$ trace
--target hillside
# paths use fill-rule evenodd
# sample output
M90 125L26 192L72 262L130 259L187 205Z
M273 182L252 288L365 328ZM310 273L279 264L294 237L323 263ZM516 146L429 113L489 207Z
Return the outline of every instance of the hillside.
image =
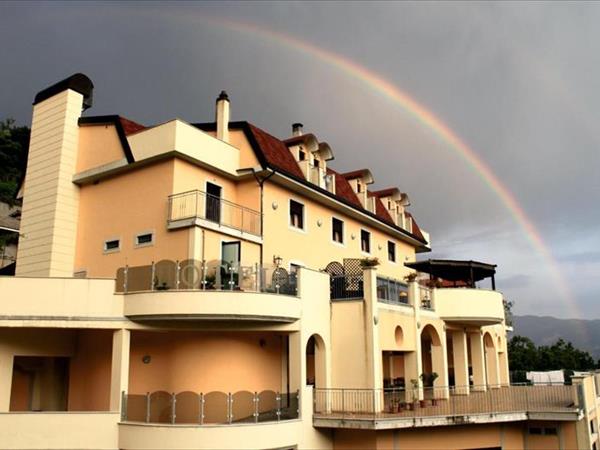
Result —
M536 316L527 315L523 316L514 316L513 325L514 331L511 335L519 335L527 337L533 340L536 345L551 345L560 338L571 342L574 347L587 351L596 359L600 359L600 320L560 319L547 316Z

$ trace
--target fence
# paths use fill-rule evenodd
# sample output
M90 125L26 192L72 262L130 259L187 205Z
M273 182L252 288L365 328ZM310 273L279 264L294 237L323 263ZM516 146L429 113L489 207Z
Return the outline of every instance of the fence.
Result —
M362 274L350 275L336 275L330 277L330 300L364 299L364 275Z
M248 233L258 236L262 234L261 225L261 215L259 212L211 195L199 190L195 190L168 196L169 205L168 209L169 213L168 220L170 222L187 219L200 218L223 225Z
M433 303L431 299L431 289L423 286L419 286L419 296L420 304L422 309L433 310L434 308Z
M371 419L384 417L391 418L402 418L457 416L487 414L529 412L578 412L577 403L578 387L569 385L535 386L520 386L486 387L451 387L366 389L316 389L314 393L314 412L317 416L336 418L360 418Z
M123 293L150 291L181 290L208 290L256 292L290 295L297 295L297 275L275 265L265 265L253 264L245 265L221 260L203 261L189 259L182 261L163 260L143 266L126 266L118 269L116 279L116 292Z
M164 391L159 391L143 394L131 394L123 393L122 421L169 424L229 424L271 422L299 418L299 392L283 393L267 390L260 392L240 391L233 393L214 391L206 393L198 393L186 391L175 394Z
M377 277L377 296L378 300L385 303L401 305L409 305L408 296L408 285L399 281L392 279L381 277Z

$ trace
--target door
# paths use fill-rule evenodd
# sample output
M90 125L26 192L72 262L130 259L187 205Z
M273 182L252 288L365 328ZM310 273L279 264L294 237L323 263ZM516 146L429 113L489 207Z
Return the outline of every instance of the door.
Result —
M219 223L221 216L221 193L222 189L220 186L207 182L206 189L206 208L205 215L206 219L214 222Z
M232 290L240 288L239 283L239 279L241 243L238 240L233 242L222 242L221 257L222 257L221 272L221 281L222 289L227 289Z

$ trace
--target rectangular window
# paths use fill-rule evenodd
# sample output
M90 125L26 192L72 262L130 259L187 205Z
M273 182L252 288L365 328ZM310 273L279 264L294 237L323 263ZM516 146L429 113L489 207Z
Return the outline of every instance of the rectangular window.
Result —
M362 189L360 181L357 181L357 193L361 193L362 191Z
M543 433L542 428L538 427L530 427L529 430L529 434L534 435L542 435Z
M394 242L388 241L388 260L392 262L396 262L396 245Z
M318 159L314 159L314 167L319 168L320 166L320 161Z
M289 207L290 221L290 225L296 228L304 229L304 205L300 203L290 199Z
M107 252L112 252L120 250L120 240L118 239L111 239L113 240L108 240L104 242L104 251Z
M365 230L361 230L361 251L365 252L366 253L370 253L370 234L369 232Z
M336 218L332 218L332 240L335 242L339 243L343 243L344 241L344 230L343 232L344 225L343 221Z
M136 235L135 239L135 243L136 247L152 245L153 243L153 233L144 233Z
M300 150L299 151L299 161L304 161L306 159L306 155L304 151Z

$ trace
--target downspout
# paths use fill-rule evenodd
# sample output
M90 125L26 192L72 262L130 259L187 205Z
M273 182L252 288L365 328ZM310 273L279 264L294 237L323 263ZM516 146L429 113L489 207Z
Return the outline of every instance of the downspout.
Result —
M252 173L259 186L260 192L260 223L261 235L265 236L264 235L264 183L276 173L272 170L267 176L260 178L253 167L252 169ZM260 244L260 250L259 263L262 268L264 259L263 250L263 244Z

